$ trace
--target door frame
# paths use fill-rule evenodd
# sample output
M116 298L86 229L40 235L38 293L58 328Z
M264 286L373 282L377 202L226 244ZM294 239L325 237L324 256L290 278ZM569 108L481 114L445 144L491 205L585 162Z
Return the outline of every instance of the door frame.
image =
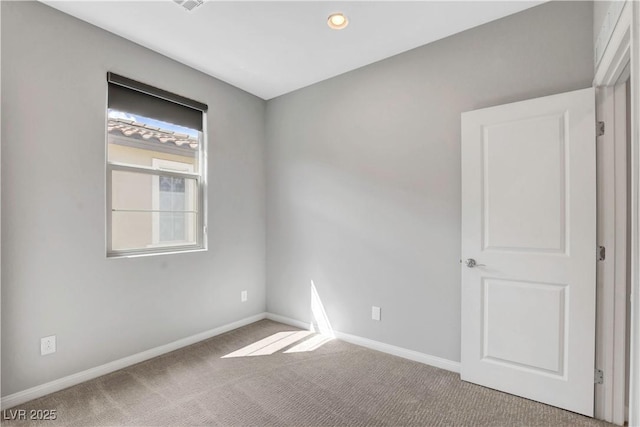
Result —
M629 402L628 415L629 425L640 425L640 251L640 213L639 209L640 191L640 159L639 155L640 125L640 3L633 1L626 1L619 18L612 32L601 59L597 65L593 83L599 96L598 103L614 117L608 129L614 129L615 117L615 86L625 79L628 72L631 86L630 143L631 202L630 216L631 230L626 233L631 236L631 322L630 341ZM624 383L617 382L611 387L596 387L596 417L619 423L620 413L624 414ZM608 367L612 379L624 372L625 351L624 343L611 339L596 341L597 353L610 355L610 363ZM598 296L598 304L605 324L601 326L613 334L613 329L626 315L625 304L621 309L619 299ZM616 291L612 273L607 275L600 287L607 290L610 297ZM615 132L611 137L597 143L614 144ZM608 168L608 179L612 179L615 172L612 168ZM615 206L609 206L614 212L607 213L615 215ZM620 400L620 389L623 394Z
M596 368L603 371L603 383L595 385L595 417L622 426L626 418L626 334L627 294L627 237L629 233L627 225L627 104L626 88L629 75L626 71L614 86L599 87L596 93L597 111L597 120L605 123L605 134L597 137L597 181L598 203L597 229L598 237L597 245L606 248L605 259L600 259L597 264Z

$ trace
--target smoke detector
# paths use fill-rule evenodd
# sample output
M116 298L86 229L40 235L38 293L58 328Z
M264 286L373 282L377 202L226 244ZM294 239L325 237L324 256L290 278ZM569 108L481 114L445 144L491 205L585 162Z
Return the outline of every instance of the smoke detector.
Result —
M176 3L181 6L188 11L191 11L204 3L204 0L172 0Z

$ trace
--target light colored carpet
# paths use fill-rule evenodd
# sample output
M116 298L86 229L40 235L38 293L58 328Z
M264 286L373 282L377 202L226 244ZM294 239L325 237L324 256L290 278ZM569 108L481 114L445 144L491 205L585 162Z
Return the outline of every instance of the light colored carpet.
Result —
M312 352L285 353L293 344L270 355L227 358L221 357L277 333L298 330L266 319L219 336L47 396L13 409L56 409L57 421L42 421L40 425L91 426L106 425L123 426L459 426L604 426L608 424L545 405L461 381L456 374L336 340L329 341ZM28 421L7 421L5 412L3 426L35 425Z

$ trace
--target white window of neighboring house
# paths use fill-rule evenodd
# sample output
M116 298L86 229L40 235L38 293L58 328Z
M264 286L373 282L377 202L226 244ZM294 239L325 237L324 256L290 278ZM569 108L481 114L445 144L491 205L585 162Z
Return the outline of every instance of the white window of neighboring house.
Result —
M193 241L194 235L193 215L188 214L193 204L193 192L188 189L188 183L183 177L159 176L154 176L152 183L152 207L154 211L153 218L152 245L164 245L183 244ZM193 164L153 158L151 163L156 170L193 173Z
M107 151L107 256L112 257L143 255L206 249L206 177L205 122L207 105L108 72Z

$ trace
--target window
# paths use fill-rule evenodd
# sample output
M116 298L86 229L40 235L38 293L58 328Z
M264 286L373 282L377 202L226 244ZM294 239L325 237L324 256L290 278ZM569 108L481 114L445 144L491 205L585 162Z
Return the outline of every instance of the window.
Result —
M185 178L165 176L154 176L153 180L152 207L154 211L152 240L154 245L164 245L193 240L193 219L191 215L185 214L193 206L192 191L187 191ZM154 158L151 163L155 169L188 172L193 172L193 164L179 162Z
M207 106L171 93L108 72L107 154L107 256L127 256L204 249L206 245L205 202L205 151L204 122Z

